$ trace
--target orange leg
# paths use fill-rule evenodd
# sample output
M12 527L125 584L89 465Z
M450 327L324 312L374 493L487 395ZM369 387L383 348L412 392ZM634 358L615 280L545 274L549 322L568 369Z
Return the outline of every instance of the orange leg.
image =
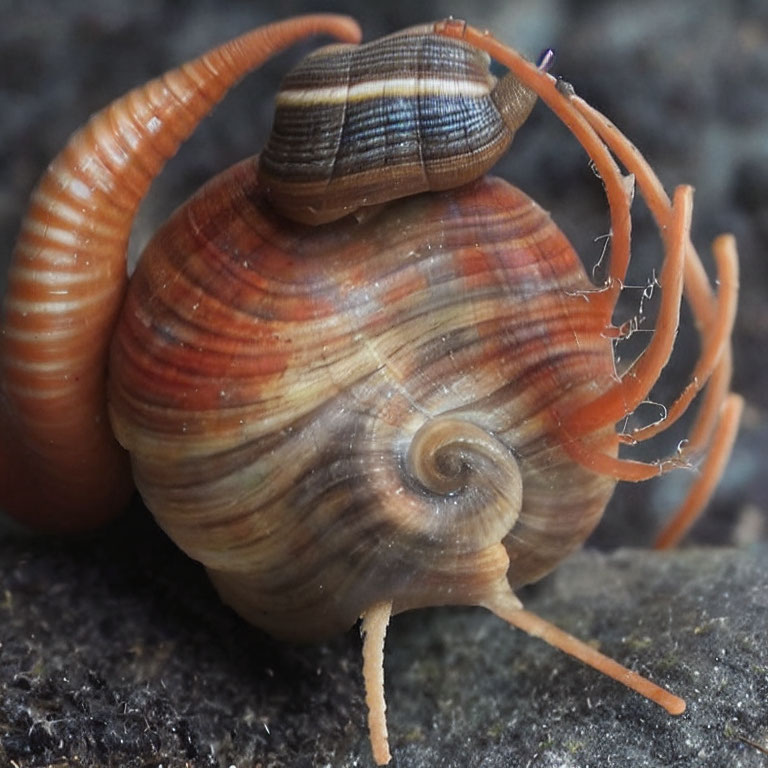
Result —
M365 611L362 617L363 651L363 671L368 711L368 722L370 738L374 760L377 765L386 765L391 759L388 742L388 736L385 712L386 708L384 689L383 660L385 636L392 610L392 601L386 601L374 605Z
M571 439L589 434L609 424L613 424L636 409L639 404L645 400L671 355L678 327L683 285L683 267L692 211L692 189L688 187L677 187L670 223L664 222L667 253L661 273L662 299L652 340L635 363L617 383L600 396L584 406L562 416L562 429Z
M623 666L572 635L562 630L533 613L504 604L489 606L496 615L532 636L540 638L549 644L628 687L662 707L672 715L681 715L685 710L686 706L683 700Z
M702 352L688 384L660 423L636 431L630 436L636 440L647 439L671 426L685 411L694 397L705 385L728 346L735 316L738 291L738 260L734 238L730 235L723 235L714 240L713 249L718 271L719 294L715 302L704 268L693 246L688 242L685 265L684 286L686 299L693 311L695 322L702 336ZM572 99L575 106L588 120L624 164L630 164L637 173L642 192L659 226L663 226L664 215L669 206L669 200L659 181L637 149L603 115L577 97Z
M731 394L726 399L719 422L712 437L708 453L699 471L699 476L693 485L683 503L658 536L654 545L656 549L669 549L678 543L698 518L710 499L722 475L731 453L736 436L743 407L743 400L740 396Z
M497 595L484 606L506 622L547 643L635 691L663 708L672 715L682 715L686 707L684 700L625 667L577 638L531 612L523 609L510 589ZM368 710L368 723L373 756L377 765L386 765L391 760L385 713L386 709L384 689L383 658L385 635L392 611L392 601L385 601L374 605L362 615L363 653L363 670Z
M580 98L575 96L570 100L574 109L587 120L590 126L594 128L625 166L631 169L636 176L643 196L656 222L660 227L668 214L670 201L658 178L635 146L603 115ZM693 246L689 244L686 256L685 273L685 292L687 301L691 305L697 324L700 328L706 325L712 313L712 292L706 272Z
M590 447L587 441L576 441L566 446L571 456L576 460L597 472L628 481L642 481L671 469L687 465L687 457L695 455L704 449L718 421L724 402L729 390L731 374L731 356L729 344L721 347L719 361L712 372L705 371L708 380L703 400L690 431L690 436L684 449L673 457L650 464L610 456ZM722 318L726 318L728 334L732 325L738 287L736 253L729 250L722 250L718 259L721 294L713 322L717 323ZM665 419L658 423L641 429L629 436L625 442L632 443L650 438L668 428L684 411L701 388L701 379L697 379L695 370L692 380L670 409ZM712 342L704 345L710 350L720 344L720 328L715 326ZM723 244L732 243L732 238L719 238ZM703 364L696 368L710 366L706 359Z
M702 351L691 375L689 382L675 401L668 409L664 419L658 423L636 429L628 436L631 443L649 439L667 429L679 419L702 388L708 383L708 391L713 389L714 372L729 355L728 347L735 318L738 293L738 263L733 236L721 236L715 242L713 248L718 271L717 281L719 285L718 297L715 313L705 332L702 342ZM730 369L729 374L725 379L725 387L728 388L730 381Z

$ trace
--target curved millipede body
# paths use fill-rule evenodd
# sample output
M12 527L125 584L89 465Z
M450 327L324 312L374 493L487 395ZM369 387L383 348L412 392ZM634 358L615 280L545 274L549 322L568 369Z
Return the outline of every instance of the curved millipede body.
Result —
M133 218L152 180L200 121L235 82L275 53L307 35L326 33L349 42L359 38L359 27L349 18L318 14L258 28L133 91L93 116L49 167L34 191L12 259L2 310L0 346L0 502L5 511L37 527L53 530L86 529L116 514L124 506L132 490L127 456L113 438L106 411L105 383L108 343L126 287L125 253Z
M381 666L387 621L394 612L441 604L477 604L610 675L678 715L685 703L521 607L513 590L544 575L581 544L598 522L618 480L640 481L701 459L701 474L658 543L674 544L702 510L724 467L737 429L742 400L730 393L731 335L738 285L735 243L728 235L714 241L719 287L715 294L689 237L693 191L681 186L670 200L642 156L605 117L491 36L454 21L416 28L365 46L335 45L313 54L283 83L272 136L262 157L248 158L210 181L158 231L125 291L124 252L133 215L152 177L205 113L242 74L294 40L320 32L353 44L360 30L345 17L309 16L258 29L119 99L78 132L40 181L15 250L3 312L0 390L0 504L13 515L50 530L85 528L119 509L131 487L127 465L148 508L178 545L204 564L223 598L250 621L278 637L306 640L341 632L362 616L364 670L374 759L389 761ZM610 269L604 285L593 285L572 247L545 211L508 182L483 176L539 97L584 147L603 181L611 215ZM634 179L662 235L661 302L652 338L638 359L619 376L613 356L613 314L629 262L632 188L617 159ZM645 401L672 353L682 299L689 303L702 343L689 380L660 422L622 435L615 426ZM699 407L685 449L648 464L624 456L620 447L652 437L675 422L698 395ZM509 70L498 82L488 74L488 55Z

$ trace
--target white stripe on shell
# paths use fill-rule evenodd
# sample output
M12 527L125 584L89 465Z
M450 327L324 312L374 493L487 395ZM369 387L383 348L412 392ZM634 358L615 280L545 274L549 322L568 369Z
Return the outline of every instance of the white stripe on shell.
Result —
M436 96L446 98L478 98L487 97L490 92L489 85L485 83L439 78L391 78L366 81L350 87L343 85L305 89L290 89L279 92L276 99L277 106L291 106L295 107L345 103L379 98Z

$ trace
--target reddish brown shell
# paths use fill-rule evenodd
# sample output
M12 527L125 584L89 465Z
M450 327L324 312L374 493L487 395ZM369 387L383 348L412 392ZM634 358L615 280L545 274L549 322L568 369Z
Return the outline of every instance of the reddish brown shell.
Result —
M599 518L615 482L586 471L564 453L552 410L592 400L613 382L612 342L603 335L604 318L584 293L592 288L573 249L548 216L524 194L500 180L486 179L449 194L416 197L393 205L377 215L314 230L288 223L272 213L256 180L256 163L247 160L208 184L154 237L135 272L113 343L110 386L111 415L119 441L131 452L138 488L161 524L190 555L204 562L229 601L254 622L281 636L314 637L347 628L373 602L393 598L396 610L421 604L480 603L505 575L507 563L497 544L504 541L515 586L538 578L584 540ZM435 491L411 472L415 452L430 452L453 481ZM430 440L412 445L420 430L451 420L438 451ZM604 430L604 450L616 452L617 437L612 427ZM519 466L524 494L519 501L509 466Z

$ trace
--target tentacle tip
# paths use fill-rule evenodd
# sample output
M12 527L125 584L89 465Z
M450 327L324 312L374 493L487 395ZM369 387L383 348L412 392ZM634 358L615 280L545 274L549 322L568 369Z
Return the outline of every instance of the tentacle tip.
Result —
M682 698L669 694L668 699L661 704L669 714L673 716L681 716L686 710L686 703Z
M725 400L724 407L728 409L732 416L736 421L740 420L746 405L745 397L735 392L730 392Z
M391 760L391 753L386 745L381 751L374 750L373 755L374 761L377 766L381 766L389 764Z
M737 247L736 239L734 233L722 233L715 238L713 242L713 250L726 249L736 251Z
M694 187L688 184L680 184L675 188L673 198L673 208L676 208L681 205L684 206L684 210L689 217L693 207Z

